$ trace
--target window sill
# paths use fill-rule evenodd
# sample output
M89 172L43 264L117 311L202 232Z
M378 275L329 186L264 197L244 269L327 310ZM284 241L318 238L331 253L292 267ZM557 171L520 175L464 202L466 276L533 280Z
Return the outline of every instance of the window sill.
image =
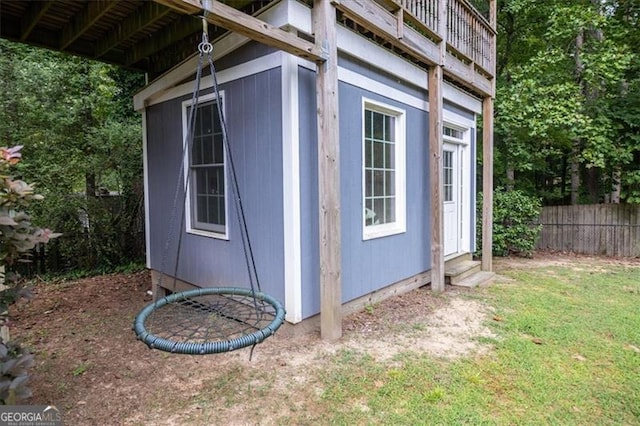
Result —
M216 239L228 241L229 237L227 233L221 234L223 233L216 233L211 231L207 231L196 229L188 229L185 231L189 234Z
M382 225L366 228L363 231L363 241L370 240L406 233L406 228L404 225L394 224L389 224L392 226Z

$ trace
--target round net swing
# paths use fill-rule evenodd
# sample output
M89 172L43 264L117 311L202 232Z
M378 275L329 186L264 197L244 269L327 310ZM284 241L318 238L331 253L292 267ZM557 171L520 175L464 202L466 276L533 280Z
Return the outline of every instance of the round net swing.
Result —
M284 309L278 301L263 293L256 293L248 289L226 287L224 288L202 288L171 294L145 307L138 315L135 321L135 331L139 338L151 348L175 353L192 354L204 354L219 353L254 345L275 333L284 320Z
M240 232L249 279L250 288L229 287L209 287L172 293L144 307L136 317L133 328L138 338L151 348L179 354L214 354L256 345L275 333L284 321L285 310L279 301L261 291L231 151L228 143L227 128L220 106L217 110L222 131L223 145L229 164L229 172L236 214L240 227ZM199 57L193 94L189 114L186 139L183 148L183 159L193 143L196 116L204 58L206 56L210 69L216 99L221 99L212 56L213 46L208 40L205 22L203 18L203 38L198 47ZM174 198L174 207L167 230L167 238L160 273L160 281L164 273L174 219L181 193L185 198L188 191L191 173L187 173L187 178L183 180L184 162L182 160ZM178 227L177 252L173 277L177 276L182 236L181 229L185 219L183 210L180 227Z

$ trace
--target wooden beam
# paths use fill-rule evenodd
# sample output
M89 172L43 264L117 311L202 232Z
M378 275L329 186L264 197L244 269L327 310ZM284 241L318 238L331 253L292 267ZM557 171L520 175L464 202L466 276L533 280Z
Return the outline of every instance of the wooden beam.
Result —
M51 1L47 1L39 2L34 1L30 2L26 11L21 19L20 32L20 41L24 42L29 36L40 20L54 3Z
M326 54L326 62L319 64L316 77L318 152L319 208L320 262L321 339L332 341L342 337L341 240L340 171L338 105L338 66L336 24L336 11L329 0L314 0L313 17L313 29L318 50L323 50Z
M175 43L176 41L187 37L202 30L202 21L191 16L181 16L178 20L173 23L147 40L136 45L126 52L125 66L130 66L147 57ZM193 45L193 52L196 52L196 45Z
M153 0L157 2L179 10L185 9L192 14L203 11L208 22L230 30L254 40L314 62L321 62L325 60L322 50L312 43L297 36L233 8L215 0L209 0L201 2L197 0Z
M94 1L87 2L87 4L82 11L73 17L72 21L63 28L59 45L60 45L60 51L65 49L76 40L89 28L112 8L119 2L110 0L92 0Z
M443 292L445 287L444 236L444 208L442 192L443 188L443 167L442 163L443 147L443 66L446 56L446 0L439 0L438 32L444 36L439 45L439 60L438 64L430 67L428 74L429 120L429 162L431 197L430 201L431 217L431 291L438 293Z
M437 65L429 68L428 80L429 90L429 163L431 197L430 201L431 217L431 288L433 292L443 292L445 288L444 247L444 218L442 193L443 177L442 161L443 143L443 98L442 94L443 78L443 71L441 66Z
M121 22L114 28L110 30L108 35L97 41L95 51L95 57L100 58L108 51L129 38L137 32L152 24L162 18L171 13L173 10L162 5L152 2L145 2L139 9L129 15L125 20Z
M406 28L399 29L399 26L404 26L404 23L398 19L398 15L394 15L381 5L373 1L339 0L332 0L333 5L338 9L355 22L378 35L396 47L424 62L430 64L438 63L438 56L433 54L433 50L428 45L434 43L425 37L421 38L419 43L409 43L405 36ZM403 38L398 38L400 33Z
M492 271L493 214L493 121L493 97L485 97L483 101L483 183L482 187L483 195L482 236L482 254L481 269L484 271Z

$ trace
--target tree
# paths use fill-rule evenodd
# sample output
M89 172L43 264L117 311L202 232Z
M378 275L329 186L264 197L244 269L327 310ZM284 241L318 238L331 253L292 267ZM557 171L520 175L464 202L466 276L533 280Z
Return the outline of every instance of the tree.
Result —
M48 266L53 269L94 269L111 267L143 257L140 228L142 209L142 157L140 116L131 110L131 94L144 83L142 75L118 69L112 66L83 59L49 52L1 40L0 83L6 90L0 113L0 135L2 143L23 143L27 160L20 164L20 171L24 177L36 182L45 196L45 201L34 209L34 222L46 221L66 235L49 247ZM117 194L109 198L104 194Z
M629 45L630 33L637 37L638 1L552 0L544 2L529 0L505 0L499 3L498 90L496 106L496 159L498 184L510 189L517 187L542 196L546 203L589 201L611 200L617 182L628 202L634 200L626 195L633 184L633 178L640 167L635 159L638 154L638 128L633 125L640 99L632 97L636 89L638 52ZM617 179L622 176L621 170L625 170L625 179Z

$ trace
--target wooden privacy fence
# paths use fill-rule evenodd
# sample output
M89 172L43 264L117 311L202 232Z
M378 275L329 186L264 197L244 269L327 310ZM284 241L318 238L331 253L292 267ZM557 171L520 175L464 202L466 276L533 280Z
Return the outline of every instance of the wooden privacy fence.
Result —
M543 226L537 248L566 251L584 254L594 254L611 256L640 257L640 206L619 204L598 204L594 205L557 206L543 207L540 218L540 222Z

